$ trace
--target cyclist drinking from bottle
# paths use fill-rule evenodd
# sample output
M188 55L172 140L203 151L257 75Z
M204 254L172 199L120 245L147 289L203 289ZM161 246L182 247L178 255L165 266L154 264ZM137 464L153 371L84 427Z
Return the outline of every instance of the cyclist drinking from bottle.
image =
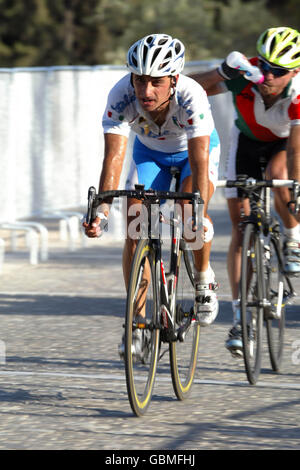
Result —
M110 91L103 119L105 146L103 166L100 177L99 191L117 189L124 160L130 129L136 134L133 148L132 163L127 187L134 187L134 183L145 184L145 189L168 190L171 179L170 167L175 166L181 169L181 190L188 192L199 190L204 203L204 220L205 234L203 247L194 251L196 274L195 306L201 325L210 325L214 320L218 312L215 277L209 261L212 235L212 223L207 213L208 203L214 191L217 178L220 148L219 139L217 134L206 94L200 85L190 78L181 74L184 66L185 49L182 42L165 34L152 34L141 39L131 46L127 55L127 65L130 73L123 77ZM126 288L128 287L131 263L137 242L128 236L125 241L123 256L123 271ZM101 233L100 220L108 216L109 206L102 205L98 208L99 214L90 226L83 224L88 237L98 237ZM131 206L136 200L127 201L129 211ZM127 225L133 219L128 216Z
M235 110L235 116L227 165L227 179L234 180L237 174L244 174L261 180L259 159L263 157L267 160L266 175L268 179L300 178L300 73L300 32L287 27L269 28L259 36L257 43L258 56L251 59L248 69L245 65L246 58L242 54L230 53L219 68L200 74L190 75L211 95L231 91ZM228 254L227 265L233 300L234 323L225 346L236 356L242 355L242 347L239 306L239 289L242 235L240 227L242 208L244 213L248 213L247 200L240 199L240 193L235 189L226 189L229 212L232 223L232 236ZM283 223L284 239L285 270L291 274L300 273L300 241L299 224L287 209L287 204L290 200L289 189L279 188L274 191L275 207ZM252 66L258 67L254 75ZM260 70L262 80L257 79Z

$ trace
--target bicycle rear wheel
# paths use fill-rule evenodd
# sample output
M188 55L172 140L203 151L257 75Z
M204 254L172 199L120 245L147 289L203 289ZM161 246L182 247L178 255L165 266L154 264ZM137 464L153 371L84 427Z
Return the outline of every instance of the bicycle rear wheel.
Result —
M266 265L266 286L267 298L271 303L271 307L266 309L265 316L269 352L272 369L277 372L280 370L282 359L284 342L285 320L285 301L287 290L287 282L283 273L283 266L280 246L278 240L271 238L270 242L268 258Z
M157 326L157 309L158 305L157 290L155 272L155 254L153 249L148 240L140 240L137 246L131 270L127 299L125 329L125 354L124 358L125 364L127 391L130 404L135 415L140 416L145 413L150 403L153 390L158 358L160 330ZM145 318L141 322L141 316L145 311ZM136 343L139 338L140 344Z
M175 318L178 341L171 342L169 347L172 382L175 394L179 400L184 400L190 392L193 382L196 369L200 334L200 325L194 313L194 280L193 273L194 267L192 251L188 249L181 248L179 252L178 277L176 291L176 309Z
M261 301L263 297L262 286L263 279L261 277L261 256L260 241L254 224L250 223L246 225L244 234L242 252L241 281L241 319L244 360L247 378L251 384L255 384L260 373L261 367L262 342L263 322L263 309L261 305Z

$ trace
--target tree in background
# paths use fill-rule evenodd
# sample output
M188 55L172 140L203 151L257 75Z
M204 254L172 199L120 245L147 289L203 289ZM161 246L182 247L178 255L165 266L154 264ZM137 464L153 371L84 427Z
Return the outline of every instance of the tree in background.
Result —
M298 0L285 0L284 4L275 0L175 0L152 0L148 2L141 0L23 0L0 0L0 67L48 66L53 65L74 65L125 64L127 48L142 36L155 32L163 32L180 38L187 47L187 60L210 60L216 58L223 58L230 50L237 49L250 56L255 53L255 46L258 35L265 29L272 26L280 26L284 19L285 24L296 28L299 23L299 15Z

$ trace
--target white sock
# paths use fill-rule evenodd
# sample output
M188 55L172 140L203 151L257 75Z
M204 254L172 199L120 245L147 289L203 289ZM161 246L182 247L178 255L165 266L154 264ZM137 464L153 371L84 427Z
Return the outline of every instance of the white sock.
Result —
M300 237L299 224L292 228L288 228L284 227L284 235L287 237L285 238L292 239L298 241L300 241Z
M207 283L207 284L211 283L215 281L215 277L214 272L209 263L208 269L205 271L201 272L195 271L194 276L195 274L195 283Z

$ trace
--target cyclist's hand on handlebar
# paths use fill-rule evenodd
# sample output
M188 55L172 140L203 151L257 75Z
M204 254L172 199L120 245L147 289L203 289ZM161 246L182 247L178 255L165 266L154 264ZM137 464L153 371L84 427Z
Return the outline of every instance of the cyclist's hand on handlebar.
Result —
M213 238L214 234L214 230L212 222L206 217L202 217L202 222L199 227L196 227L192 218L189 218L187 222L190 230L193 232L196 232L201 229L203 230L203 240L205 243L209 243Z
M289 212L294 216L298 223L299 221L300 223L300 189L298 180L294 180L293 182L293 186L290 190L291 199L287 204Z
M101 236L101 231L100 227L101 219L98 217L97 216L91 224L88 224L85 220L82 224L85 230L85 235L89 237L90 238L97 238Z
M102 214L97 215L95 219L89 224L88 224L85 219L82 225L85 230L85 233L87 237L92 238L99 238L103 235L104 231L107 231L107 224L108 226L107 218L104 214L100 213Z
M206 217L203 217L203 221L204 237L204 241L205 243L209 243L213 238L214 234L214 230L212 222Z

